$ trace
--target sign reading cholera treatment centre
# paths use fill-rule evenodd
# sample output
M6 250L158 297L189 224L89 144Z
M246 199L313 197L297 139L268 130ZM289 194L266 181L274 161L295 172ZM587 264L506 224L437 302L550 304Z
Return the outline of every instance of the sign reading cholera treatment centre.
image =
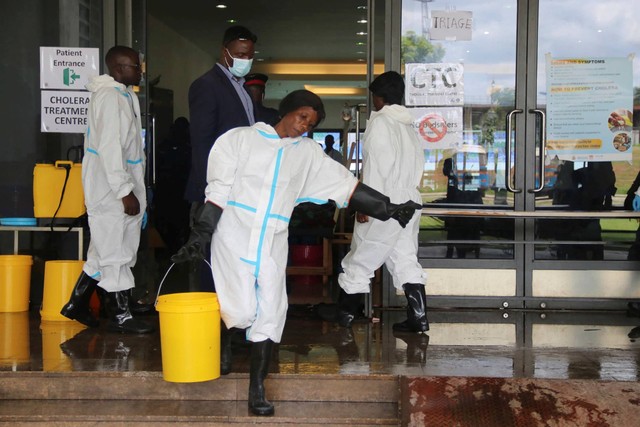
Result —
M87 127L87 111L90 93L84 89L90 78L99 74L99 48L44 47L40 47L40 62L41 70L40 75L41 101L41 132L78 133L84 133Z

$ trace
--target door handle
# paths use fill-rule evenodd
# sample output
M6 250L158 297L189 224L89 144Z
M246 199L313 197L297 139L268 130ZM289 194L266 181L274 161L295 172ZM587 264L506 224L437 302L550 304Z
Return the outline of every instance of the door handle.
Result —
M513 115L523 113L523 109L514 109L507 114L506 121L506 163L505 161L506 169L506 186L507 190L513 193L519 193L523 190L512 187L512 183L511 163L512 141L511 134Z
M357 104L355 107L355 128L356 132L355 139L355 144L356 142L355 149L356 167L355 174L356 178L360 179L360 153L361 149L360 132L361 112L361 108L365 108L367 104Z
M155 186L156 180L156 116L152 113L142 113L142 116L146 117L146 128L147 132L145 138L146 150L149 155L148 161L151 163L150 168L147 163L147 170L145 171L145 175L148 186Z
M156 181L156 172L157 168L156 159L156 118L155 114L151 114L152 140L152 182L155 187Z
M540 192L544 189L545 185L545 167L546 145L546 115L543 110L535 109L530 109L528 113L538 114L541 118L541 140L540 153L539 185L537 188L528 190L529 193L536 193Z

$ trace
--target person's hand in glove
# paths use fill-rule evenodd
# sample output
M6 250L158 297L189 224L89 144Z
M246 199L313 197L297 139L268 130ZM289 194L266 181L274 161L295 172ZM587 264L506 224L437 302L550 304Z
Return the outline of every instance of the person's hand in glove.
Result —
M175 263L181 263L189 261L201 260L205 258L205 248L210 244L212 236L223 210L218 206L207 201L199 210L196 216L196 221L192 229L188 240L178 252L171 257L171 261Z
M636 194L633 200L632 205L634 211L640 211L640 196Z
M404 228L412 218L416 210L422 209L422 205L412 201L408 201L401 204L397 204L391 203L389 198L383 194L362 183L359 183L353 193L349 205L351 207L360 213L365 214L380 220L385 221L391 218L395 219Z
M395 208L391 216L393 219L397 220L400 225L405 228L412 218L416 210L422 210L422 205L412 201L408 201L399 205L390 204L395 206Z

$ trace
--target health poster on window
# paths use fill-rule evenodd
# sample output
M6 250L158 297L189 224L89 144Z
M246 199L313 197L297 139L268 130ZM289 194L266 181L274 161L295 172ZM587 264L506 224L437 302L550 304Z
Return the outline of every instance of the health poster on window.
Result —
M413 126L423 143L423 149L427 150L436 149L456 149L463 144L463 136L462 107L431 107L429 108L411 108L410 110L414 117Z
M409 63L405 65L406 86L405 84L405 100L407 106L451 106L464 105L464 69L462 64L450 63L433 63L429 64L417 63Z
M553 58L548 53L546 61L547 101L547 156L557 157L562 160L579 161L630 161L632 157L633 90L632 69L632 58Z

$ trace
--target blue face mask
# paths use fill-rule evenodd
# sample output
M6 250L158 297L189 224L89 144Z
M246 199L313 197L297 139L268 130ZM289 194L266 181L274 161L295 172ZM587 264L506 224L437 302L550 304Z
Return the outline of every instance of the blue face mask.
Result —
M251 68L253 59L246 59L236 58L231 55L228 49L226 49L228 54L233 60L232 66L227 63L230 73L236 77L240 78L246 76L249 72ZM226 63L226 57L225 60Z

